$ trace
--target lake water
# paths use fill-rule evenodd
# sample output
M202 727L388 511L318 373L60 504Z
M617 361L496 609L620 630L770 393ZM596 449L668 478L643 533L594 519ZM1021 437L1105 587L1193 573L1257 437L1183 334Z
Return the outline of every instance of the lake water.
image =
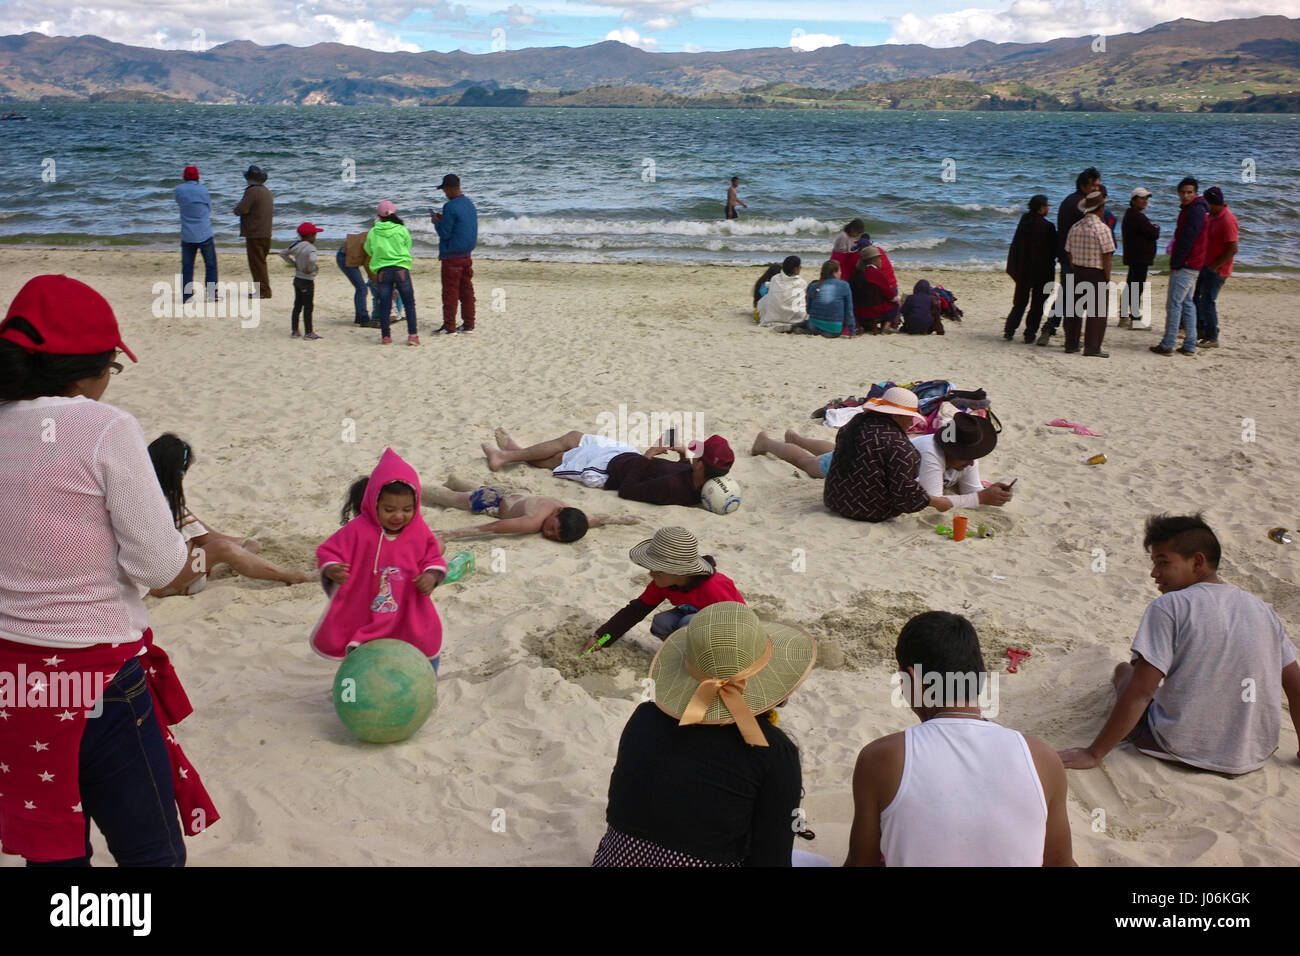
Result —
M856 215L899 265L998 270L1026 198L1042 191L1056 204L1072 190L1075 174L1088 164L1100 167L1119 216L1133 187L1143 185L1157 193L1147 213L1171 236L1177 209L1175 183L1187 173L1222 188L1243 229L1237 268L1244 273L1290 275L1300 272L1300 116L1031 113L310 107L14 104L30 120L0 123L0 242L44 245L173 247L180 237L172 191L185 164L196 164L212 194L218 245L239 246L237 218L228 214L243 191L242 171L254 161L267 171L276 204L276 239L287 244L300 220L323 226L322 249L368 224L379 199L393 198L424 255L437 248L426 210L443 199L433 187L445 172L457 172L480 214L479 257L587 262L765 263L792 253L820 260L843 224ZM728 180L740 175L741 219L729 222L721 215Z

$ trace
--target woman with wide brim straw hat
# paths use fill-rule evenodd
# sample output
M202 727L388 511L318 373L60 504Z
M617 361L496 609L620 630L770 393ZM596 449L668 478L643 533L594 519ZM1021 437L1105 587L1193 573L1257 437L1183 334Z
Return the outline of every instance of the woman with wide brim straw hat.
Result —
M801 802L801 773L797 748L766 715L784 702L809 674L816 660L816 640L795 626L760 621L751 609L737 602L721 602L701 610L687 627L670 634L651 665L654 699L636 709L623 731L609 789L608 828L592 862L597 866L790 866L795 832L790 823Z
M0 325L0 432L4 432L6 466L0 473L0 672L46 676L42 706L9 707L0 723L0 837L5 851L22 855L30 865L89 866L92 818L120 866L180 866L186 861L181 833L194 834L219 818L195 772L165 727L188 715L189 703L162 651L153 645L143 590L168 584L185 566L188 553L154 473L139 424L131 415L101 401L123 354L133 362L108 301L87 285L64 275L42 275L24 284Z

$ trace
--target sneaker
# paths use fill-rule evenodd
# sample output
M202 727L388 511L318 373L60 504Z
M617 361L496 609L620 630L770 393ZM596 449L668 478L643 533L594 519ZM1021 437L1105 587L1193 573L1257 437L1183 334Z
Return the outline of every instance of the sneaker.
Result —
M1050 332L1041 332L1035 344L1041 346L1046 346L1050 344L1051 334Z
M1195 357L1195 350L1189 350L1185 348L1177 349L1178 353L1189 357Z
M1072 348L1066 347L1062 350L1067 354L1074 354L1079 352L1081 347L1076 346Z
M295 330L291 332L291 338L297 338L301 337L300 331Z
M455 329L448 329L444 327L439 327L431 334L440 335L448 335L457 333Z
M463 324L456 329L457 333L470 333L474 332L474 327L468 327Z
M1205 339L1198 342L1198 348L1217 348L1218 344L1217 339Z
M1150 351L1156 354L1167 356L1173 354L1173 348L1164 348L1158 345L1148 347Z
M382 323L379 321L369 321L364 323L364 327L368 329L382 329Z
M384 336L381 340L381 345L387 345L392 343L392 338L389 336Z
M321 336L313 331L306 334L304 338L308 340L317 340L321 339Z
M408 346L420 346L420 341L418 335L409 335L407 342Z
M1089 357L1110 358L1109 353L1102 351L1095 352L1083 352L1084 357Z

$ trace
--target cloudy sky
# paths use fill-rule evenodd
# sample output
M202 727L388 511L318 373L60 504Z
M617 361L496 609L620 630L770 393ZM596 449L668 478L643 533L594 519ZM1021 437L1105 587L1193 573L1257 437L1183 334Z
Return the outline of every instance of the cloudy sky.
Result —
M612 38L654 52L690 52L785 46L806 49L835 44L922 43L937 47L961 45L976 39L1035 42L1056 37L1131 32L1183 16L1209 21L1274 13L1300 17L1300 0L982 0L861 0L573 0L526 2L439 0L429 3L337 0L0 0L0 36L34 31L52 35L93 34L130 45L189 49L244 38L261 44L339 42L381 50L488 52L537 46L581 46Z

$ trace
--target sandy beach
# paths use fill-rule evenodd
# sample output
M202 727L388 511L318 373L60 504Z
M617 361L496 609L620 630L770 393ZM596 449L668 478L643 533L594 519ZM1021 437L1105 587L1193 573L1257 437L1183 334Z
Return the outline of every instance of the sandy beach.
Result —
M150 600L151 622L197 709L176 731L224 819L187 843L191 865L587 865L603 831L606 792L622 726L638 703L656 641L644 623L603 653L578 662L583 635L640 592L644 572L628 560L627 549L665 524L689 527L762 617L803 625L822 641L819 665L780 716L802 753L807 822L817 839L798 846L843 862L852 815L850 776L860 746L915 722L911 712L891 705L892 648L901 623L925 608L962 612L977 626L990 670L1000 670L997 720L1062 748L1089 744L1115 701L1108 680L1156 591L1140 538L1147 514L1203 511L1224 544L1223 578L1273 604L1294 641L1300 634L1300 547L1268 540L1269 527L1300 525L1300 506L1286 489L1300 474L1292 398L1300 338L1299 281L1230 278L1220 295L1221 348L1191 358L1150 354L1163 326L1164 274L1154 276L1155 329L1108 329L1105 362L1000 338L1013 287L1004 274L897 270L902 289L923 277L956 291L966 318L944 337L882 336L843 341L775 334L751 321L752 268L475 261L479 331L446 339L428 334L441 322L437 261L417 259L413 275L423 347L379 346L379 332L353 327L351 287L332 261L337 242L323 241L313 343L288 338L292 270L272 259L273 294L252 328L237 317L154 317L154 282L172 283L180 258L172 252L4 249L0 285L4 306L31 275L63 271L106 295L139 362L114 379L104 399L136 415L149 438L173 430L193 445L197 460L184 487L189 505L202 521L226 534L257 535L271 561L312 570L315 548L337 527L346 487L392 445L431 485L456 476L559 497L590 512L641 514L644 525L598 528L572 546L529 537L449 543L475 551L478 573L433 593L445 630L437 711L415 738L385 747L354 741L332 711L333 665L310 651L307 636L326 604L320 587L248 581L221 570L198 596ZM833 397L865 393L872 381L941 379L988 391L1005 431L981 470L987 480L1019 479L1011 506L967 512L997 534L956 544L934 533L935 510L877 525L848 521L823 508L821 484L779 461L747 454L759 429L835 437L809 414ZM1300 797L1296 735L1285 711L1279 750L1262 770L1235 779L1161 763L1122 745L1096 770L1069 773L1074 854L1080 865L1300 865ZM520 465L492 476L478 447L502 424L523 444L598 427L620 411L685 413L731 441L744 504L732 515L637 504ZM425 508L433 529L465 527L468 514ZM222 279L248 281L243 254L221 253ZM1104 435L1084 438L1044 424L1062 417ZM1033 653L1017 673L1005 673L1008 646ZM1080 460L1099 451L1109 460L1093 468ZM96 862L112 860L96 835Z

